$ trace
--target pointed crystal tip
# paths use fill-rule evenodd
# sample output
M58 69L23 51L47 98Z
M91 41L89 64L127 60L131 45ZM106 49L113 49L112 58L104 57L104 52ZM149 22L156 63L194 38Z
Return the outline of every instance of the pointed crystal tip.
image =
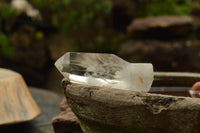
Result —
M68 52L56 61L55 65L62 75L70 80L70 82L80 84L85 84L93 86L110 87L110 88L130 90L142 92L147 92L149 91L153 81L153 68L152 64L148 63L129 63L118 57L112 54L89 53Z

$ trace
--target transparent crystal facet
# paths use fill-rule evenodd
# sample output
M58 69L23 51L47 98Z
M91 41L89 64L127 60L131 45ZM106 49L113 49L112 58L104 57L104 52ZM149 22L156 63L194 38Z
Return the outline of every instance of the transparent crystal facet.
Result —
M129 63L118 57L112 54L89 53L68 52L56 61L55 65L59 71L63 74L63 76L67 78L73 83L81 84L85 84L93 86L97 86L108 87L117 89L121 89L148 92L150 89L151 85L153 81L153 68L152 64L146 63Z

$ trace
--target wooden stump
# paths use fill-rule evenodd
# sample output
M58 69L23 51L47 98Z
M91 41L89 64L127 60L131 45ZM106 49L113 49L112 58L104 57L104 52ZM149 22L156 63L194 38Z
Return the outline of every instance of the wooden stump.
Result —
M34 119L40 115L40 110L39 108L32 97L24 80L22 76L19 74L13 71L5 69L1 69L0 67L0 125L11 124L28 121Z

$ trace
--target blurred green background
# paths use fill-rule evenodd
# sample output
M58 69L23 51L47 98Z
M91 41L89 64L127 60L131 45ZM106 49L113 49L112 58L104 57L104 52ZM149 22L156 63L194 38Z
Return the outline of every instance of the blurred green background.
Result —
M20 72L24 77L28 85L41 87L56 91L62 78L54 66L54 62L65 53L72 51L88 52L113 53L118 55L128 61L133 62L149 62L153 63L155 71L181 71L200 72L200 63L199 65L200 49L199 37L200 29L199 23L200 13L200 2L197 0L104 0L106 1L98 0L1 0L0 5L0 63L1 67L8 68ZM168 27L163 27L164 21L160 22L156 19L163 16L174 16L170 18ZM137 25L141 20L145 21L142 31L138 31ZM183 15L193 20L189 22L181 21ZM148 19L153 19L153 23L158 23L157 29L151 26L152 21L148 21ZM174 32L167 32L172 30ZM180 32L184 34L177 34ZM172 23L175 25L170 25Z

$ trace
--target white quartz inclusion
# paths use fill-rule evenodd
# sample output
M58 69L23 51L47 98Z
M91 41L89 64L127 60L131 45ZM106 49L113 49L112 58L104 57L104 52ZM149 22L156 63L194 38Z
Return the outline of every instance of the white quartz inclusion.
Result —
M84 84L92 86L97 86L113 88L118 89L130 90L142 92L147 92L150 90L153 80L153 68L152 64L148 63L129 63L118 57L112 54L87 53L69 52L68 52L56 61L55 65L57 68L62 74L62 75L70 80L70 82L80 84Z

